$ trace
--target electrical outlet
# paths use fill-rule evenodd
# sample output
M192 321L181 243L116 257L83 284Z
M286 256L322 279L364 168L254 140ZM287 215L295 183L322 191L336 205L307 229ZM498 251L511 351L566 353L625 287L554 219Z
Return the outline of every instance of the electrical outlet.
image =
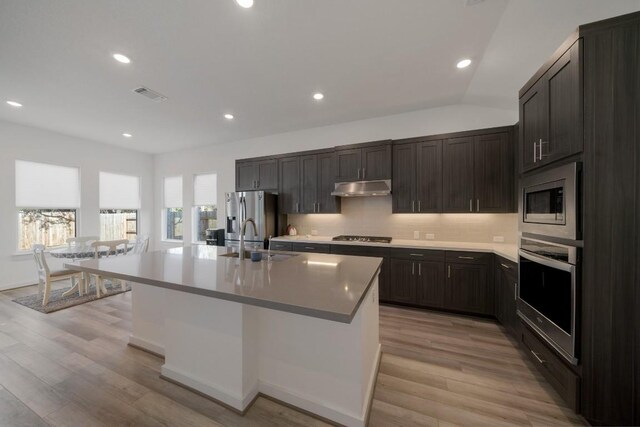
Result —
M318 234L317 230L313 230L312 228L311 233L312 236L317 236Z
M500 243L504 243L504 236L493 236L493 242Z
M434 240L435 238L435 234L431 233L425 233L425 239L430 240Z
M420 239L420 235L419 231L414 231L414 236L413 236L416 240Z

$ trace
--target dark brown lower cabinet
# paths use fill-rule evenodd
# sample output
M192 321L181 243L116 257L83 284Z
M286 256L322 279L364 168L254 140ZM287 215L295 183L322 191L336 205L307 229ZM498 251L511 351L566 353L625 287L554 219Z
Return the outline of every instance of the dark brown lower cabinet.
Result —
M416 294L415 261L396 258L390 258L391 276L391 286L389 292L389 300L393 302L397 302L409 304L416 304Z
M297 252L304 252L325 253L331 253L331 245L327 244L309 243L297 242L292 243L292 251Z
M494 279L494 302L495 316L499 321L513 336L517 336L518 324L516 310L516 294L518 278L517 273L517 264L503 258L495 256Z
M422 306L440 308L444 306L444 264L440 261L419 261L415 263L417 267L416 292L416 304Z
M533 363L558 393L566 402L571 409L578 413L580 410L580 376L567 364L540 338L523 323L520 327L519 341L523 349Z
M471 313L493 315L493 284L491 280L491 265L493 254L466 252L446 252L446 266L445 307L449 309Z

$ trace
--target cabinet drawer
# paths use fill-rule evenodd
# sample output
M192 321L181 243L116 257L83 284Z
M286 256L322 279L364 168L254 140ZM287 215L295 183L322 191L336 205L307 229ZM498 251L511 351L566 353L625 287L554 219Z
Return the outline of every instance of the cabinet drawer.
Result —
M292 250L296 252L307 252L326 253L330 253L331 249L329 244L305 243L298 242L296 243L292 243Z
M457 263L487 264L491 261L492 253L457 251L446 251L446 260L449 264L450 262Z
M522 323L521 326L521 342L526 352L534 364L558 393L575 412L579 412L580 388L580 377L564 363L560 357L552 350L536 335L531 331L529 327Z
M272 241L271 244L270 249L275 250L288 251L292 251L292 243L288 242L284 242Z
M385 247L378 247L359 245L331 245L331 253L341 255L367 256L374 257L387 257L389 254L389 248Z
M401 259L411 260L416 261L444 261L445 257L444 251L436 250L415 249L399 248L391 248L389 252L389 256L394 258Z

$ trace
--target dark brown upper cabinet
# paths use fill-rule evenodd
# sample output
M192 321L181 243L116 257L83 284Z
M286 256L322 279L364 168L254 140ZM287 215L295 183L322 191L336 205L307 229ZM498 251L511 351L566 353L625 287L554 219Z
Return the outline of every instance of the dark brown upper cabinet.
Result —
M236 161L236 191L267 190L277 191L278 187L278 163L276 159L264 159L262 160L242 160Z
M393 172L392 187L393 213L435 213L442 212L442 140L421 141L406 143L399 143L393 146Z
M301 202L300 198L301 176L300 156L283 157L278 160L279 178L279 188L278 203L279 213L284 214L291 214L300 213L300 206Z
M331 150L326 152L316 152L304 155L295 155L279 159L279 212L283 214L308 213L340 213L340 198L330 195L334 188L336 165L335 153Z
M300 198L299 213L339 213L341 204L340 198L330 195L334 189L336 170L336 155L333 151L327 152L300 156L301 185L300 190Z
M369 143L355 147L351 146L348 148L335 150L337 167L336 182L362 181L368 180L391 179L391 141L380 141L382 142Z
M527 171L583 151L582 125L583 121L582 106L582 45L579 39L563 54L533 83L527 86L521 94L519 103L520 113L520 163L521 171Z
M468 212L491 213L510 212L514 211L513 194L514 181L513 164L513 147L509 131L446 139L443 144L443 211L449 213L459 213Z

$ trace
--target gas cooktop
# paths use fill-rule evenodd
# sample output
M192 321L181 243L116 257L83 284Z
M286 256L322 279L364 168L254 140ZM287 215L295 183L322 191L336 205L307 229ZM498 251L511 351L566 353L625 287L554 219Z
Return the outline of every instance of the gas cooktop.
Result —
M376 243L390 243L392 239L391 237L386 237L364 236L341 235L339 236L333 237L332 241L346 241L355 242Z

